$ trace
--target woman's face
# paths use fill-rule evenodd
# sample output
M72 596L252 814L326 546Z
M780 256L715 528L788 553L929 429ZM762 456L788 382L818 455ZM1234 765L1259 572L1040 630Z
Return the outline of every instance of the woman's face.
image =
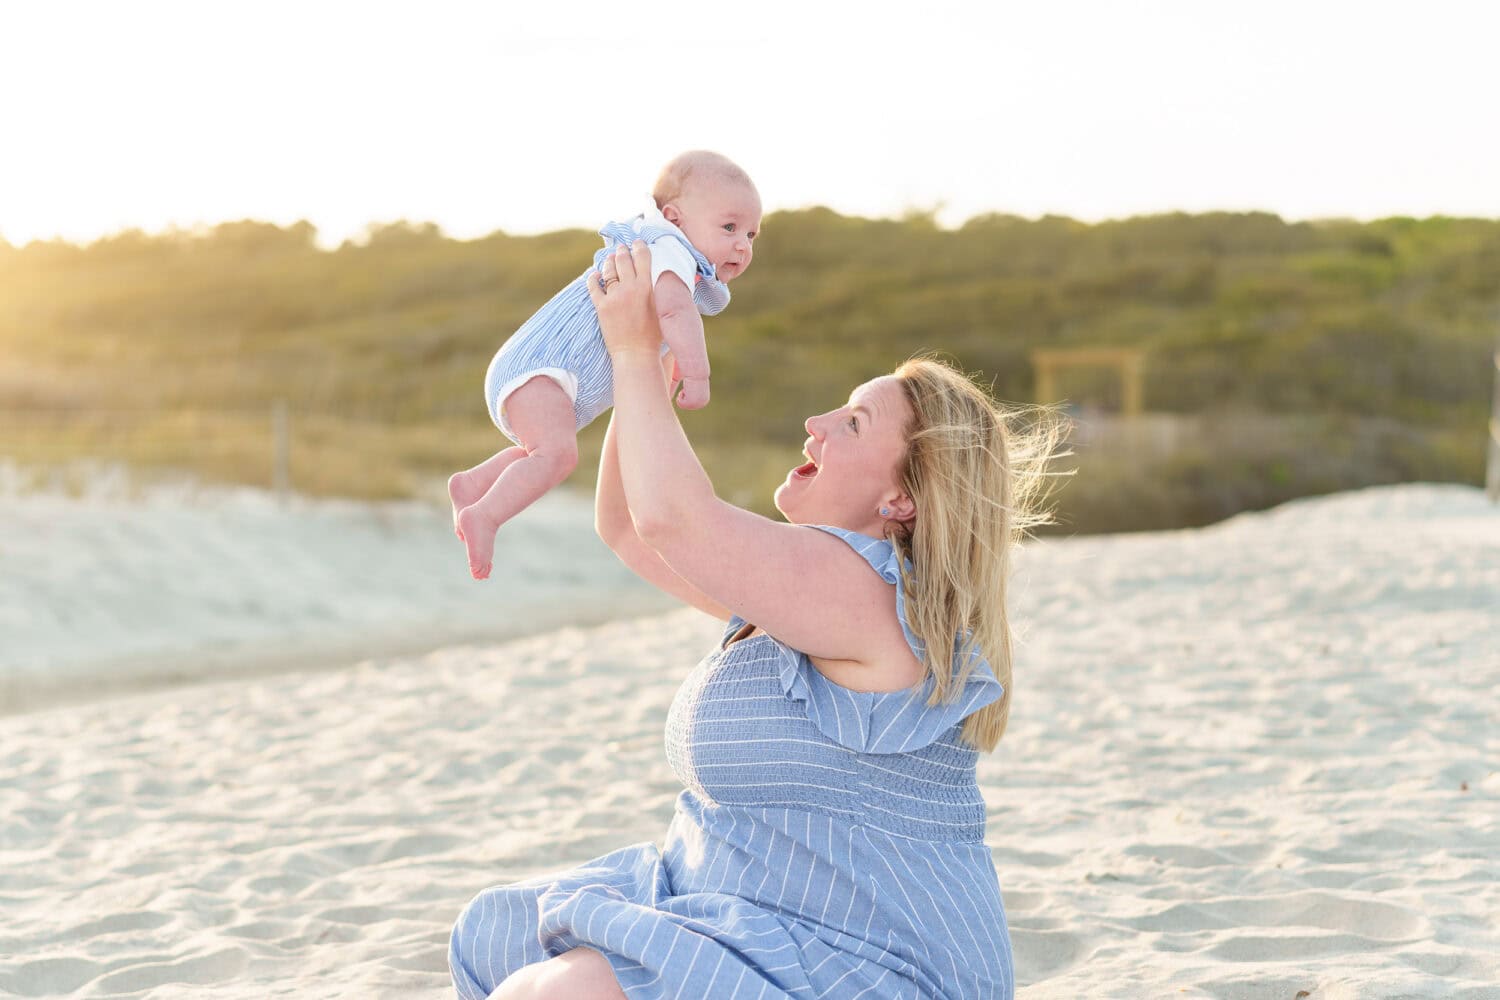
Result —
M900 382L894 375L877 378L856 388L842 408L808 419L805 424L809 437L804 448L810 461L792 470L774 495L775 505L791 523L832 525L879 537L888 518L879 514L882 506L890 507L901 494L897 470L907 451L906 430L913 416Z

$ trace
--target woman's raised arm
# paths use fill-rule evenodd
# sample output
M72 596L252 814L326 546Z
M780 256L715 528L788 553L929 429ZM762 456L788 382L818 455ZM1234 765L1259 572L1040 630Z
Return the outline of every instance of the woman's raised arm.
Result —
M859 664L889 661L891 648L907 649L895 611L895 588L885 583L847 544L822 531L773 521L718 499L662 388L658 357L661 336L651 296L649 249L639 241L627 254L622 247L604 266L611 290L603 292L596 279L588 282L613 363L615 406L610 428L615 441L618 474L639 539L661 559L665 567L714 602L807 654Z
M628 506L620 474L615 425L611 416L601 453L596 491L596 532L626 566L647 582L714 617L727 621L731 616L728 610L675 572L638 534Z

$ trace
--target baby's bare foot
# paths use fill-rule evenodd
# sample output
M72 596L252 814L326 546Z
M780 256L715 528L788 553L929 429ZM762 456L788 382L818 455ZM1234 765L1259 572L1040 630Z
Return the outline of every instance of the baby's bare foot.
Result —
M494 544L498 524L491 520L475 505L469 505L457 514L455 530L466 546L471 574L475 580L484 580L490 575Z
M453 516L455 533L461 542L466 539L460 524L460 513L481 498L486 491L473 482L473 477L469 471L462 471L451 475L447 485L453 509Z

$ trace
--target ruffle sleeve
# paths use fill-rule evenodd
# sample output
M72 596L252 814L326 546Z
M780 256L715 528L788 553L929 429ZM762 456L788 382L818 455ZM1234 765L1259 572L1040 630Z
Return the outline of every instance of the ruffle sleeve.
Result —
M954 700L928 705L935 682L929 677L913 688L889 692L859 692L841 686L820 673L805 654L773 639L779 656L778 671L782 690L789 699L804 704L808 719L827 737L856 752L882 754L914 752L936 741L973 712L1001 699L1005 691L988 662L974 649L967 654L973 662L971 673ZM837 528L817 526L850 544L888 583L896 586L898 616L911 649L918 658L924 657L925 644L908 628L897 554L889 542ZM745 623L736 617L729 624L725 637L732 637ZM955 659L960 655L955 641Z

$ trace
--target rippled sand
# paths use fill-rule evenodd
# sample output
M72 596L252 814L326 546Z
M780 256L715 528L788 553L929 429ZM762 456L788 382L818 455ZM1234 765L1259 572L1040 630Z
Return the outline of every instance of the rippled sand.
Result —
M1495 998L1500 967L1500 511L1464 487L1399 487L1306 501L1198 531L1033 543L1019 561L1016 616L1023 625L1011 733L979 772L991 808L988 835L1006 895L1023 998L1076 997ZM446 926L483 885L559 868L664 831L678 786L662 758L661 729L676 684L719 633L716 623L690 612L365 663L351 669L206 685L0 718L0 992L23 996L446 997Z

